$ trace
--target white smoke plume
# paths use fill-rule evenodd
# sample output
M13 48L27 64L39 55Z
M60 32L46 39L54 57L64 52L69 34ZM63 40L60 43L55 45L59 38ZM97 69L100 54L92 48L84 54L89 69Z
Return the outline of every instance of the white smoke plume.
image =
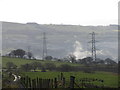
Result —
M78 59L82 59L90 55L91 53L89 51L85 51L82 46L80 42L79 41L75 41L74 47L75 49L73 53L74 56L75 54L77 60Z
M76 57L76 59L82 59L89 56L90 58L91 56L91 51L84 50L81 43L79 41L75 41L75 44L73 45L74 47L73 55L77 56ZM110 51L104 50L97 50L96 53L98 57L106 59L104 58L112 57L110 58L115 59L115 56L113 55L112 54Z

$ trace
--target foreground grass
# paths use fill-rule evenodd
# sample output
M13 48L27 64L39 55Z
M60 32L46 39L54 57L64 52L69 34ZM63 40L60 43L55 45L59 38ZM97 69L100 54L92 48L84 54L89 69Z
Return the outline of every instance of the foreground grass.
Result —
M77 83L81 83L79 82L80 78L95 78L104 80L104 85L110 87L118 87L118 78L117 74L112 73L108 72L96 72L92 74L92 73L75 72L74 72L63 72L64 76L66 79L66 84L69 85L69 82L70 76L75 76L75 82ZM66 62L50 61L34 60L30 60L18 58L14 58L4 57L2 59L2 66L5 67L6 67L6 63L8 62L12 62L19 67L24 64L35 62L40 62L41 64L50 63L54 63L57 67L61 65L62 64L67 64L73 66L84 66L80 64L75 64ZM61 72L22 72L23 76L26 75L32 78L34 78L38 77L42 78L46 79L44 78L49 78L54 79L56 77L57 79L58 75L60 75ZM96 81L95 83L97 83Z
M69 85L69 81L71 80L69 80L71 75L74 76L75 76L75 82L77 83L81 83L79 82L80 78L95 78L104 80L104 86L110 87L113 88L117 88L118 86L118 78L117 74L112 73L108 72L97 72L93 74L89 73L77 72L63 72L63 74L66 79L66 84ZM54 79L56 77L57 79L58 75L60 75L61 72L24 72L23 75L26 75L32 78L37 78L37 77L45 79ZM99 83L97 84L101 85L101 83ZM96 83L98 82L94 82Z

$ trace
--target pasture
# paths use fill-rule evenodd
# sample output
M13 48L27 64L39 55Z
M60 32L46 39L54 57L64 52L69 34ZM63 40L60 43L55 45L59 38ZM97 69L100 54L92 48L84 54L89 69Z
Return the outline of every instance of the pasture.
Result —
M19 67L22 65L26 64L29 63L27 64L34 62L40 62L42 64L49 63L53 63L57 66L59 66L63 64L67 64L73 66L83 66L80 64L75 64L77 63L72 64L74 63L64 62L53 61L45 60L32 60L28 59L14 58L6 57L2 57L2 67L6 67L6 63L8 62L12 62Z
M66 81L66 85L69 85L70 80L70 76L74 76L75 78L75 82L79 84L80 83L80 79L84 78L88 78L101 79L105 81L103 83L105 87L116 88L118 87L118 77L117 73L107 72L100 71L96 71L93 73L87 73L80 71L78 72L62 72L64 76ZM29 63L27 64L34 62L40 62L41 64L50 63L54 63L57 67L63 64L67 64L73 66L85 66L81 64L80 64L65 62L52 61L46 60L47 61L43 60L45 61L41 60L30 60L26 59L16 58L2 57L2 67L5 68L6 68L6 63L9 62L13 62L16 66L17 64L18 68L22 65L26 64ZM39 70L35 72L20 72L21 76L24 76L22 77L26 76L31 77L29 78L34 79L38 77L44 79L50 79L59 78L61 72L56 71L56 72L54 71L40 72L40 70ZM102 84L98 82L94 82L95 84L100 85ZM103 67L102 65L101 67Z
M117 74L112 73L108 72L95 72L94 74L81 72L62 72L64 77L66 78L66 84L69 85L70 77L70 76L74 76L75 77L75 81L76 83L80 83L80 79L83 78L95 78L104 80L103 84L104 84L105 87L116 88L118 87L118 78ZM38 77L44 79L51 79L58 78L61 72L23 72L22 75L24 76L28 76L33 79L37 78ZM98 82L94 82L94 84L100 85L102 84Z

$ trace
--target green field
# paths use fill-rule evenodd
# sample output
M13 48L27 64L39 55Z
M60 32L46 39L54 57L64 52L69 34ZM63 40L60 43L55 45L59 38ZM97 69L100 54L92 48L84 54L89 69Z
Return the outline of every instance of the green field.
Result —
M104 86L110 87L114 88L113 87L115 88L118 87L118 75L116 73L106 72L99 72L101 71L93 73L75 72L63 72L64 76L66 79L66 84L69 85L69 82L70 76L75 76L75 82L78 83L79 83L80 78L95 78L104 80ZM34 60L30 60L18 58L14 58L4 57L2 59L2 65L5 69L6 65L7 62L12 62L19 67L24 64L35 62L40 62L42 64L49 63L53 63L57 66L60 66L62 64L67 64L73 66L85 66L80 64L75 64L66 62L50 61ZM58 74L59 76L61 72L54 72L46 71L48 72L43 72L37 71L39 72L22 72L20 73L24 76L28 76L32 78L37 78L37 77L45 79L54 79L55 77L58 78ZM94 82L100 84L102 83Z
M26 59L16 58L2 57L2 67L6 67L6 63L8 62L12 62L19 67L24 64L35 62L40 62L42 64L49 63L53 63L57 66L60 66L62 64L68 64L72 66L81 66L81 64L75 64L67 62L63 62L53 61L46 60L48 61L43 60L45 61L41 60L32 60Z
M117 88L118 86L118 78L117 74L112 73L108 72L97 72L93 74L86 73L80 72L63 72L63 74L66 79L67 85L69 85L69 80L71 75L74 76L75 76L75 82L78 83L79 83L80 78L95 78L104 80L104 84L103 82L104 86L105 86L113 88ZM25 72L22 74L30 77L33 78L41 77L39 78L48 79L54 79L56 77L57 78L59 74L60 76L60 72ZM98 82L93 82L99 84L100 85L102 84Z

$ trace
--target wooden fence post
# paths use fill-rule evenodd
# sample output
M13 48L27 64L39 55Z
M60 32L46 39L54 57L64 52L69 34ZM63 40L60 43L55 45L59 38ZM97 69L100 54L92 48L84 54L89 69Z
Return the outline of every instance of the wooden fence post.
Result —
M45 79L42 79L42 88L45 88Z
M29 85L28 87L29 83L29 79L27 75L26 77L26 87L28 90Z
M29 78L29 88L31 88L31 78Z
M62 87L65 88L65 77L63 77Z
M61 73L61 81L63 78L63 73Z
M37 76L36 84L36 88L40 87L39 86L39 78Z
M53 87L53 79L51 79L51 85L50 85L52 89Z
M32 79L32 87L34 90L35 86L35 79Z
M70 88L74 88L75 78L74 76L70 76Z
M54 81L54 87L57 88L57 78L55 78Z
M82 89L84 85L83 81L85 80L82 80Z
M50 79L47 79L47 88L50 88Z
M40 77L39 82L39 87L42 88L42 79Z
M24 83L24 87L26 88L26 78L24 77L23 79Z

